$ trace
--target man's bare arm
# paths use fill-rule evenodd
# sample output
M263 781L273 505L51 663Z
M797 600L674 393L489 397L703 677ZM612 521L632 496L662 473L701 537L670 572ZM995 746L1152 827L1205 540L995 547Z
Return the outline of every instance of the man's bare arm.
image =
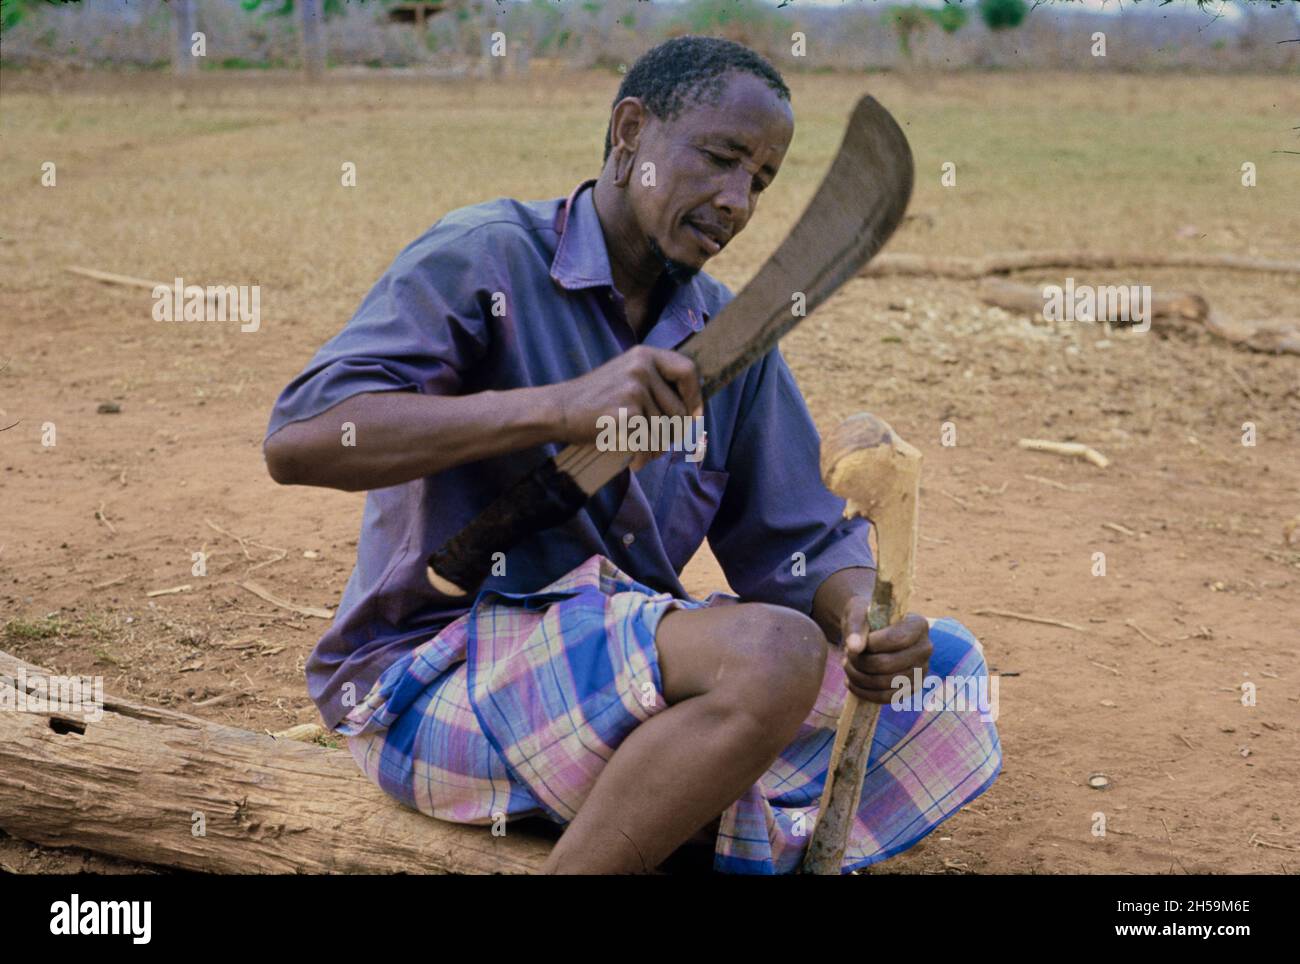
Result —
M441 472L456 466L550 442L586 444L597 440L600 416L626 408L630 414L684 416L700 409L702 398L694 363L674 351L638 346L578 378L550 385L456 396L427 395L408 391L383 391L354 395L314 417L282 426L263 446L271 478L282 484L314 485L356 491L388 487ZM345 423L351 423L348 446L344 444Z
M433 396L405 391L385 391L355 395L309 419L285 425L267 440L264 447L268 469L276 483L311 485L354 491L383 488L437 473L457 465L552 441L558 417L552 397L541 387L499 392L486 392L468 396ZM344 445L345 426L350 424L350 444Z

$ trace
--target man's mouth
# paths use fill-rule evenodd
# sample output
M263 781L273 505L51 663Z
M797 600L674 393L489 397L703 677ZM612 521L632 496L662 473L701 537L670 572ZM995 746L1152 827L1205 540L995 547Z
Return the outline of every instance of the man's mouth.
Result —
M730 238L729 233L724 229L710 224L688 219L684 223L690 229L706 252L711 256L716 254L726 245Z

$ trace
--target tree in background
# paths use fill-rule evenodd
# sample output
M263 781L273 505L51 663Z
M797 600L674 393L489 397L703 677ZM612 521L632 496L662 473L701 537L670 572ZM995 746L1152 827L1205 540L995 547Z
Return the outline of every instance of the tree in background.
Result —
M171 0L169 6L172 12L174 21L173 66L175 73L181 76L191 76L196 71L196 62L192 52L193 38L198 25L194 0Z
M266 11L269 16L292 16L296 9L299 15L299 33L301 57L305 73L310 81L320 77L324 70L326 60L322 24L325 19L343 14L345 0L281 0L279 8ZM253 12L262 7L264 0L241 0L241 5L245 11Z
M998 54L997 60L1005 60L1009 53L1011 32L1022 23L1030 10L1024 0L980 0L979 7L981 17L992 33L991 46ZM979 60L985 60L982 54ZM990 63L985 61L986 67Z
M941 8L928 10L929 17L947 34L952 34L958 31L967 22L968 16L966 11L963 7L954 5L945 0L945 5Z
M916 6L894 8L891 12L891 18L893 27L898 38L900 50L909 65L913 58L912 43L913 36L922 34L929 20L929 13L926 9Z
M967 12L959 6L947 5L940 8L930 8L913 5L906 7L898 7L890 11L889 19L898 38L900 50L909 65L913 59L912 39L924 33L930 23L936 24L947 34L955 33L967 22Z
M980 0L979 7L982 18L991 31L1001 31L1018 27L1028 13L1028 7L1025 0Z
M0 30L9 30L22 21L27 14L42 6L50 6L78 2L78 0L0 0Z
M774 24L784 29L790 26L791 20L777 13L776 9L756 0L689 0L681 6L669 25L667 35L701 34L722 37L745 45L765 56L773 56L772 39Z

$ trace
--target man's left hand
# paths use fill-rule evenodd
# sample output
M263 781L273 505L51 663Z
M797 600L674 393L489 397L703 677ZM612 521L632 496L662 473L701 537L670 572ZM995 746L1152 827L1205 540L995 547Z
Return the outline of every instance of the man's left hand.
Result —
M924 617L910 612L901 621L875 632L869 632L867 619L870 597L853 596L845 607L842 621L844 646L843 662L849 690L862 699L879 704L889 703L898 688L894 684L895 677L903 676L910 685L914 668L925 674L933 648L928 635L929 623Z

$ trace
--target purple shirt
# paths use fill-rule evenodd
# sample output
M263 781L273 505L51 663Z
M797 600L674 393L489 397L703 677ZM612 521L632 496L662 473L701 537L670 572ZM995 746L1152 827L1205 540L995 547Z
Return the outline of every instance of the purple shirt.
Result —
M398 389L445 396L544 385L576 378L637 344L614 286L605 241L587 180L567 199L526 202L503 198L452 211L401 252L346 326L326 344L277 399L267 436L289 423L310 418L359 393ZM534 592L599 553L646 587L689 599L678 575L706 537L731 586L744 600L777 603L810 614L815 591L826 577L842 567L874 566L864 519L843 520L843 501L824 488L819 475L819 437L785 360L775 348L705 403L706 452L702 461L690 461L682 450L664 454L634 474L626 470L594 495L574 520L526 539L506 555L504 576L490 578L484 586L507 593ZM456 467L432 476L367 493L354 570L332 622L305 666L309 693L331 730L363 698L387 666L466 612L433 593L426 580L426 560L526 469L563 448L557 443ZM725 286L702 272L675 291L642 343L674 349L733 297Z

